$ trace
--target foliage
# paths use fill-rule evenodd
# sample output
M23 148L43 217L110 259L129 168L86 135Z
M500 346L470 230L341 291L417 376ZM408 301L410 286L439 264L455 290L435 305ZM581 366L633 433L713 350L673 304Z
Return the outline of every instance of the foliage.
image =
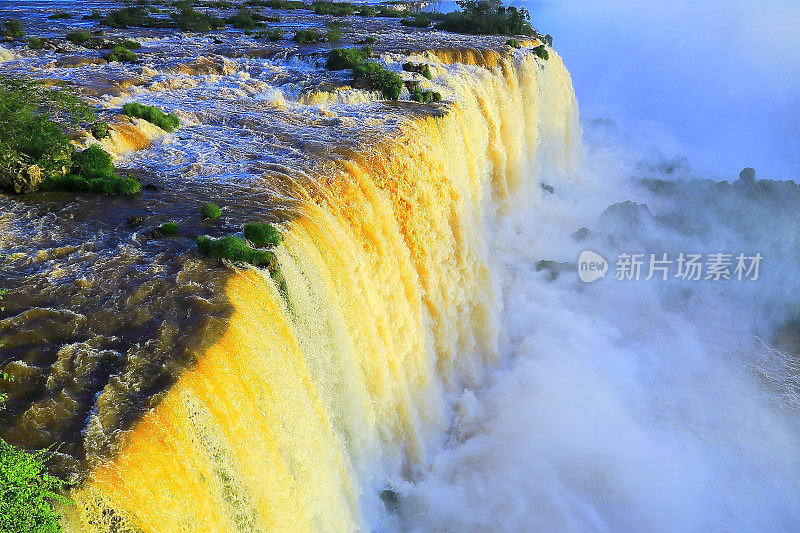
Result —
M28 47L33 50L42 50L44 46L44 41L40 38L35 37L31 37L29 38L28 39Z
M544 41L547 46L552 48L553 42L553 36L549 34L546 34L543 39L544 39Z
M109 136L108 124L104 122L101 122L93 125L91 132L94 137L99 140Z
M355 66L353 69L354 80L364 81L373 90L377 90L381 92L384 98L391 100L398 100L403 87L403 83L401 78L397 74L386 69L377 63L373 62L365 62Z
M419 88L415 88L411 93L411 99L418 102L422 103L439 102L441 101L441 94L430 90L420 90Z
M542 59L547 60L549 59L549 53L545 46L543 44L532 49L533 53L535 54Z
M55 20L62 19L68 19L72 17L73 16L69 13L65 12L58 12L54 13L47 18Z
M109 13L102 19L102 24L108 26L117 28L134 27L151 27L156 25L158 21L152 17L150 17L146 8L141 6L126 7Z
M357 12L356 14L363 17L373 17L376 15L376 11L371 7L367 6L361 6Z
M401 66L404 71L417 73L421 75L429 80L433 78L428 64L415 64L410 62L406 62Z
M81 31L71 32L66 34L66 39L74 44L82 44L91 39L91 35L86 31L80 30Z
M179 126L180 122L177 116L172 113L166 114L161 110L153 106L144 105L136 102L130 102L123 105L123 114L130 117L141 118L155 125L168 132L173 132Z
M113 163L110 155L95 144L82 152L75 154L73 158L72 174L53 177L45 181L42 187L46 190L64 190L80 192L88 192L108 194L119 194L130 195L138 193L141 189L141 184L133 177L123 178L119 177L114 170Z
M457 0L457 4L462 10L447 14L436 26L436 28L448 31L472 34L529 35L534 35L535 31L529 23L530 15L526 8L505 7L500 0Z
M328 0L316 0L310 5L315 14L321 15L342 16L347 16L353 14L357 9L358 7L348 2L336 2Z
M409 19L405 18L401 19L400 23L404 26L422 28L426 28L430 26L432 22L429 16L425 14L421 13L415 13L413 17Z
M266 38L273 42L283 39L283 34L281 30L277 29L272 30L257 32L254 36L254 38Z
M511 47L517 49L521 48L521 44L516 39L512 38L511 38L506 41L506 45Z
M81 18L84 20L102 20L103 16L99 10L95 9L93 9L90 15L85 15Z
M44 452L29 453L14 447L0 439L0 531L8 533L48 533L61 531L58 514L54 512L53 506L57 503L69 503L69 500L59 493L64 486L64 482L46 473L44 465Z
M295 42L299 44L311 43L315 43L319 42L320 38L320 34L317 30L311 29L304 29L296 31L296 32L292 39Z
M130 50L142 48L142 44L136 41L129 40L125 40L119 44L122 46Z
M282 237L278 229L274 226L270 224L253 222L250 222L244 225L244 237L257 246L278 246L282 241Z
M94 111L67 89L56 86L49 87L43 84L7 77L0 77L0 168L14 171L30 165L38 166L44 178L62 175L70 169L72 148L64 132L94 119Z
M326 40L329 42L337 42L341 40L341 33L340 24L335 22L331 22L326 25L328 29L326 36Z
M159 226L159 230L161 234L166 235L175 235L178 230L178 224L174 222L167 222Z
M339 70L350 69L363 62L372 55L372 49L367 46L360 49L356 48L339 48L331 50L328 57L326 65L327 69L332 70Z
M257 19L264 17L262 17L246 7L241 7L236 15L228 18L227 22L237 29L253 29L263 27L264 23Z
M225 21L207 13L201 13L195 10L189 2L182 2L178 4L179 10L178 14L170 14L175 26L182 31L203 32L220 29L225 26Z
M103 56L104 59L109 62L113 62L117 61L124 62L131 62L135 61L139 58L135 53L123 46L118 45L114 47L112 52Z
M228 236L217 239L213 239L207 236L199 236L196 240L199 252L206 256L237 262L242 262L251 264L261 267L269 267L274 268L275 262L275 256L272 252L264 250L257 250L249 246L245 240L235 236Z
M247 0L244 5L269 7L275 9L291 10L300 9L305 9L310 7L306 3L300 0Z
M207 203L201 207L201 215L205 218L217 219L221 217L223 211L216 204L212 203Z
M375 44L377 40L374 36L369 36L365 38L356 42L355 44L363 44L370 45Z
M1 35L13 38L18 38L23 36L22 28L22 23L17 19L8 19L2 23L2 29L0 32Z

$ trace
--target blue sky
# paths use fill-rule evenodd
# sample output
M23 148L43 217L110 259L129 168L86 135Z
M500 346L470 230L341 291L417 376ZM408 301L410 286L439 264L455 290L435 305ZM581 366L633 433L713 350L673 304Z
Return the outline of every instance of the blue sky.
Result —
M657 140L666 152L688 156L695 170L710 177L732 177L744 166L753 166L761 177L800 179L800 0L650 0L529 0L511 3L526 5L533 14L535 28L555 36L554 47L563 57L571 73L584 117L613 118L623 127Z

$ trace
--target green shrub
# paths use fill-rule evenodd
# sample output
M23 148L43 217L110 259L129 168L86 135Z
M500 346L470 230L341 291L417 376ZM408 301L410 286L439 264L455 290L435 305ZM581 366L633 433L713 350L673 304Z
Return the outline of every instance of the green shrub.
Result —
M135 53L121 45L116 45L112 52L103 56L104 59L109 62L113 62L117 61L124 62L131 62L135 61L139 58Z
M258 15L246 7L241 7L236 15L228 18L227 22L235 28L245 30L251 30L265 25L256 19Z
M160 225L158 229L161 234L166 235L175 235L178 230L178 224L174 222L167 222L161 225Z
M310 5L315 14L321 15L340 16L347 16L353 14L358 9L355 5L348 2L337 2L326 0L316 0Z
M72 17L73 16L69 13L65 12L56 12L47 18L55 20L60 19L68 19Z
M201 214L204 218L217 219L221 217L222 211L216 204L212 203L207 203L201 207Z
M217 239L213 239L207 236L201 236L196 239L199 252L203 255L220 259L224 259L235 262L242 262L252 264L259 267L266 267L274 270L276 266L276 260L275 256L272 252L265 250L257 250L249 246L245 240L235 236L228 236Z
M88 32L81 30L80 31L72 32L66 34L66 39L74 44L82 44L90 40L92 37Z
M351 69L358 64L362 63L371 56L372 50L368 47L364 47L360 49L354 48L339 48L331 50L327 59L326 68L330 70L338 70Z
M221 19L207 13L201 13L197 11L187 2L182 2L178 4L180 11L176 14L170 14L174 26L183 31L192 32L205 32L224 28L226 22Z
M44 46L44 42L42 39L35 37L31 37L29 38L28 39L28 47L33 50L42 50Z
M535 31L529 23L530 15L526 8L506 7L498 0L457 0L456 4L460 7L461 11L449 13L436 25L437 29L448 31L473 34L525 35L529 36L534 35Z
M283 34L281 30L277 29L272 30L257 32L254 36L254 38L264 38L268 39L273 42L283 39Z
M547 60L549 59L549 53L544 45L540 45L532 49L533 53L535 54L542 59Z
M315 43L319 42L320 38L320 34L317 30L311 29L305 29L303 30L298 30L293 37L292 40L298 44Z
M261 247L266 246L278 246L282 241L282 237L278 229L274 226L270 224L253 222L250 222L244 225L244 237L257 246Z
M353 69L354 81L364 81L370 89L380 91L384 98L391 100L398 100L403 87L403 83L401 78L397 74L386 69L377 63L373 62L365 62L355 66Z
M411 92L411 99L418 102L424 103L437 102L441 102L441 94L430 90L420 90L418 87Z
M264 21L267 22L274 23L278 23L281 21L281 17L276 15L274 16L267 16L263 17Z
M300 0L247 0L244 5L269 7L275 9L292 10L309 8L309 6L304 2Z
M152 17L150 17L146 8L141 6L126 7L109 13L102 19L102 24L108 26L117 28L134 27L152 27L157 25L158 21Z
M95 9L93 9L90 15L85 15L81 18L84 20L102 20L103 16L99 10Z
M370 45L375 44L377 40L374 36L369 36L365 38L356 42L355 44L364 45Z
M405 71L417 73L421 75L429 80L433 78L428 64L416 64L409 62L407 62L402 65L402 69Z
M142 44L136 41L129 40L125 40L119 44L121 46L130 50L142 48Z
M17 39L16 38L22 37L23 34L22 29L22 23L17 19L8 19L2 23L2 31L0 31L1 35Z
M517 49L521 48L521 44L516 39L512 38L511 38L506 41L506 45L511 47Z
M342 33L338 24L334 23L327 24L328 30L325 37L328 42L337 42L341 40L341 35Z
M88 179L100 178L104 179L115 175L112 159L110 155L97 145L93 145L82 152L77 153L73 157L73 170Z
M553 36L549 34L546 34L543 39L547 46L552 48L553 42Z
M421 13L415 13L413 17L409 19L407 18L401 19L400 23L404 26L422 28L426 28L430 26L432 22L430 18L426 15Z
M161 110L153 106L149 106L134 102L130 102L123 105L123 114L130 117L141 118L155 125L168 132L173 132L179 126L180 122L177 116L171 113L166 114Z
M79 192L89 192L113 195L118 194L131 195L140 192L142 186L134 177L120 178L114 170L113 163L109 154L95 144L82 152L74 154L73 161L72 174L52 177L44 182L42 188L46 190L65 190Z
M356 14L363 17L373 17L376 15L376 11L372 8L368 6L361 6Z
M66 504L70 501L59 493L64 489L65 482L46 473L44 462L44 452L29 453L14 447L0 439L0 503L0 531L8 533L55 533L61 531L59 517L54 508L58 504Z

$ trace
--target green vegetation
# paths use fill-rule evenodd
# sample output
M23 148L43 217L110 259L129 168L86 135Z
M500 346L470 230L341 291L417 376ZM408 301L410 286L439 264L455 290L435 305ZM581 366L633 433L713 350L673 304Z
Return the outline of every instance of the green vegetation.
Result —
M141 48L142 46L140 42L129 40L125 40L120 43L120 46L124 47L130 50L137 49Z
M201 13L195 10L189 2L182 2L178 4L180 11L176 14L169 14L174 23L174 26L183 31L192 32L205 32L224 28L226 22L221 19L207 13Z
M2 25L0 28L0 35L16 39L22 37L23 34L22 29L22 23L17 19L8 19L2 23Z
M414 101L424 103L437 102L441 102L441 94L437 92L429 90L420 90L419 88L415 88L411 93L411 99Z
M511 38L506 41L506 45L511 47L517 49L521 48L521 44L516 39L512 38Z
M201 215L205 218L216 219L220 218L222 214L222 210L216 204L212 203L207 203L201 207Z
M365 38L356 42L355 44L364 45L370 45L375 44L377 40L375 37L369 36Z
M340 16L347 16L355 13L358 8L355 5L348 2L337 2L326 0L316 0L310 5L315 14L321 15Z
M315 43L319 42L320 38L320 34L317 30L311 29L305 29L303 30L298 30L293 37L292 40L298 44Z
M158 227L159 233L163 235L173 235L177 234L178 228L178 224L174 222L166 222Z
M146 8L141 6L132 6L109 12L102 20L102 24L108 26L117 28L136 27L155 27L158 21L152 17L150 17Z
M368 6L361 6L357 12L356 14L363 17L373 17L376 15L376 11L372 8Z
M428 64L415 64L410 62L406 62L401 66L404 71L417 73L430 80L432 79L432 75Z
M29 37L27 43L28 41L28 47L33 50L42 50L44 46L44 42L42 39L35 37Z
M254 38L264 38L268 39L273 42L283 39L283 34L281 30L277 29L271 30L258 32L254 34Z
M61 19L68 19L72 17L73 16L69 13L65 12L57 12L47 17L50 19L56 20Z
M136 102L130 102L123 105L123 114L130 117L141 118L155 125L168 132L173 132L179 126L180 122L177 116L172 113L166 114L161 110L153 106L144 105Z
M99 10L95 9L93 9L90 15L85 15L81 18L84 20L102 20L103 16Z
M549 34L546 34L543 39L544 39L544 41L547 46L552 48L553 42L553 36Z
M113 51L107 54L103 55L104 59L109 62L131 62L135 61L139 58L135 53L123 46L118 45L113 48Z
M372 55L372 51L368 46L360 49L354 48L339 48L331 50L328 57L326 65L327 69L332 70L341 70L350 69L363 62Z
M244 225L244 237L255 245L260 247L269 246L278 246L282 241L282 237L278 229L274 226L270 224L253 222L250 222Z
M81 30L82 31L71 32L66 34L66 39L70 42L74 44L82 44L90 40L92 37L88 32Z
M412 18L404 18L400 20L401 25L411 27L422 28L426 28L430 26L432 22L430 17L423 13L415 13Z
M507 7L502 4L501 0L457 0L456 4L460 7L461 11L450 13L444 16L442 20L436 25L437 29L448 31L471 34L527 35L535 35L535 31L529 23L530 15L526 8Z
M108 124L104 122L101 122L94 125L91 130L92 135L97 139L100 140L109 136Z
M266 267L272 270L276 268L276 260L275 256L272 252L265 250L258 250L249 246L245 240L235 236L228 236L217 239L214 239L208 236L199 236L196 240L199 252L203 255L220 259L224 259L235 262L242 262L251 264L260 267Z
M328 30L325 37L328 42L337 42L341 40L341 33L340 24L336 22L330 22L326 24Z
M357 65L353 68L354 82L364 82L370 89L380 91L384 98L391 100L398 100L403 87L403 83L401 78L397 74L386 69L379 64L374 62L365 62Z
M246 7L241 7L236 15L228 18L227 22L235 28L245 30L251 30L264 26L264 22L260 20L262 17L248 8Z
M12 188L17 192L29 192L38 188L45 179L63 175L69 171L72 163L72 148L65 133L81 124L89 122L94 118L94 111L72 93L58 86L49 87L43 84L9 77L0 77L0 186Z
M130 195L138 193L141 189L141 184L134 178L120 178L114 170L113 163L110 155L95 144L82 152L76 153L73 157L72 173L66 175L53 177L44 182L42 186L45 190L67 190L72 191Z
M542 59L547 60L549 59L549 53L545 46L543 44L532 49L533 53L535 54Z

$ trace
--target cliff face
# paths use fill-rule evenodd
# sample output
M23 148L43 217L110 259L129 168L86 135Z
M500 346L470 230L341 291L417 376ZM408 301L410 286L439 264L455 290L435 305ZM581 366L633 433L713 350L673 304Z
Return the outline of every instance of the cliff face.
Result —
M416 57L432 63L438 82L452 91L451 103L440 113L407 118L374 146L315 169L309 179L290 188L296 214L286 225L285 241L276 251L288 291L281 295L266 273L251 269L231 271L223 290L233 310L221 335L200 353L196 366L181 374L156 406L146 412L122 440L114 459L97 464L73 495L78 504L67 511L70 524L76 530L212 531L337 530L369 529L381 521L380 490L391 475L412 476L439 444L445 427L447 393L480 382L497 357L499 289L489 241L494 223L518 205L538 202L542 172L567 168L580 154L577 108L567 71L554 52L546 62L523 50L504 54L481 52L438 52Z

